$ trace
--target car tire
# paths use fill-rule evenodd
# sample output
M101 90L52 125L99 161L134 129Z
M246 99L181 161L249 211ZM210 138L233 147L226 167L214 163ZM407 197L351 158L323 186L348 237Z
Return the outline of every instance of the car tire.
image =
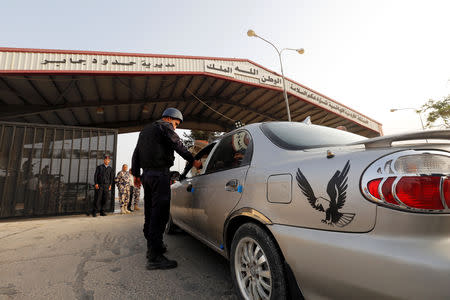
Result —
M172 219L171 215L169 215L169 219L166 225L165 232L166 234L170 235L175 234L177 226L174 224Z
M252 223L245 223L238 228L233 238L230 251L230 264L231 274L235 288L240 299L287 299L287 287L283 261L278 248L273 238L259 225Z

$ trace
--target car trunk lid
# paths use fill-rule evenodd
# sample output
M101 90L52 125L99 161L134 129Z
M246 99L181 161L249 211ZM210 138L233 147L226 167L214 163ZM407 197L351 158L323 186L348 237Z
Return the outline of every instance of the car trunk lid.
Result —
M416 140L434 140L438 139L445 140L450 140L450 130L431 130L429 131L424 131L408 133L383 136L364 140L357 142L349 144L350 145L355 145L364 144L367 149L373 148L392 147L393 142L407 141Z

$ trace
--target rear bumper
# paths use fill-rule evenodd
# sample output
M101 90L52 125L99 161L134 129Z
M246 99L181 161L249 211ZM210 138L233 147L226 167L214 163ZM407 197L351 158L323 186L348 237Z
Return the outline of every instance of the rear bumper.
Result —
M281 225L270 225L270 229L277 241L287 262L291 267L301 291L306 299L450 299L450 236L433 236L419 239L413 236L400 237L377 234L375 231L363 234L332 232L308 229Z

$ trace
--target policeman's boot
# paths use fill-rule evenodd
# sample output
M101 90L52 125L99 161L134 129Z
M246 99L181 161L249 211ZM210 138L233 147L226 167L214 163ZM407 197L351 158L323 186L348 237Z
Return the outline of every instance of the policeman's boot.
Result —
M150 251L149 260L148 258L147 267L148 270L163 269L169 269L176 268L178 263L174 260L170 260L165 257L162 253L158 252L159 253L155 253L152 251Z

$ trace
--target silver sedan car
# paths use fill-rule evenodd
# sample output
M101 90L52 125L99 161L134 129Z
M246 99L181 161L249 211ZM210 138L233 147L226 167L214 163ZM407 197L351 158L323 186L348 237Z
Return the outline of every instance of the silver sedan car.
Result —
M201 150L195 157L203 160L203 168L199 171L187 165L184 174L172 185L171 218L166 229L168 233L178 226L228 259L236 291L242 299L450 299L450 143L450 130L428 131L369 139L337 129L300 123L270 122L248 125L230 132Z

